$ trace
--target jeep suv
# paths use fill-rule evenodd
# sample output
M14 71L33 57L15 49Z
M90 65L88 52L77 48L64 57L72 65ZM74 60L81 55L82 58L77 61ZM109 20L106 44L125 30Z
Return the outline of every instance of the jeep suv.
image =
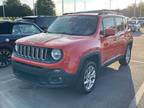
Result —
M31 81L35 83L46 85L51 87L68 86L74 87L78 90L83 93L90 93L94 89L101 67L106 66L118 60L121 65L128 65L130 61L131 57L131 51L133 42L133 38L128 27L125 17L121 15L105 13L101 12L91 13L78 13L68 14L58 17L54 23L50 26L47 34L41 33L36 36L32 36L27 38L23 38L16 41L15 51L14 51L12 56L13 66L13 71L16 76L20 79L27 81Z

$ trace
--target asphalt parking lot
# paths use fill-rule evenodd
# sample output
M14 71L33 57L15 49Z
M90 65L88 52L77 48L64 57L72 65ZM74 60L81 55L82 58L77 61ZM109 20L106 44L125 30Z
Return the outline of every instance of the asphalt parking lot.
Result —
M67 88L49 89L51 88L32 85L16 79L12 72L11 66L10 66L6 68L0 69L0 108L136 108L137 105L138 107L139 108L144 108L144 94L143 96L144 88L143 89L144 81L144 38L143 34L139 33L134 33L134 44L132 54L132 58L131 62L129 66L123 66L125 67L120 66L118 62L117 62L113 64L108 67L103 68L100 76L99 76L95 90L91 94L85 95L79 94L71 89Z

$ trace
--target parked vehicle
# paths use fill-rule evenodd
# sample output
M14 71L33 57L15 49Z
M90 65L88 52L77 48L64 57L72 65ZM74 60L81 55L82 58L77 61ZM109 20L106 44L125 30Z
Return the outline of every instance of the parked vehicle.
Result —
M42 31L39 27L35 25L30 23L18 22L17 22L4 21L0 22L0 67L5 67L11 64L11 56L13 49L13 48L15 44L15 40L19 39L20 38L34 34L37 34L42 32Z
M0 21L10 21L12 20L7 17L2 17L1 16Z
M47 31L48 28L51 24L57 17L55 16L26 16L20 19L17 19L17 21L31 22L36 24L37 25L42 29L45 31Z
M138 17L138 20L142 27L143 25L144 27L144 17Z
M20 79L27 81L31 81L34 83L38 83L51 86L56 86L56 87L68 85L69 86L75 86L80 92L85 93L90 93L94 88L99 74L101 69L100 68L108 65L118 60L121 65L128 65L130 61L131 57L131 51L133 43L133 38L128 28L126 20L124 16L114 14L110 14L100 11L96 13L76 13L64 15L56 19L56 20L49 28L47 34L43 33L39 34L36 36L32 36L28 38L23 38L16 41L15 49L13 53L12 60L12 65L14 74Z
M129 25L129 29L130 28L132 32L140 31L141 25L139 21L137 20L132 20L128 21Z

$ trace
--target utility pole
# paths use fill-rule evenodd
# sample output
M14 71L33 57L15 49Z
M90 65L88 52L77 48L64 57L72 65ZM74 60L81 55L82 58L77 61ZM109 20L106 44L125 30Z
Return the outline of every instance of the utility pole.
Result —
M84 0L84 11L88 10L85 8L87 8L86 1L87 0Z
M62 0L62 16L64 13L64 0Z
M37 3L35 3L35 15L38 15L37 7Z
M139 6L140 10L140 18L142 15L142 0L140 0L140 6L139 4L140 8Z
M112 0L109 0L109 4L110 2L109 7L110 5L109 9L111 9Z
M35 12L35 1L33 0L33 11L34 17L36 15Z
M3 17L5 17L5 1L3 1Z
M76 0L74 0L74 12L76 12Z
M135 2L134 5L134 17L136 17L136 2L137 4L136 0L133 2Z

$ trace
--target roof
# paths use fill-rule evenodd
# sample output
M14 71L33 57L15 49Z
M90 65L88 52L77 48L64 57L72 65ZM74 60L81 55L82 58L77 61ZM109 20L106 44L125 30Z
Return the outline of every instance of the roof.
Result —
M23 16L23 20L25 18L31 18L31 19L35 18L39 18L52 17L58 17L56 16L25 16L24 18Z
M24 22L14 21L0 21L0 23L4 23L15 24L34 24L29 22Z
M63 15L122 15L122 14L116 11L110 10L95 10L93 11L85 11L72 13L66 13Z

